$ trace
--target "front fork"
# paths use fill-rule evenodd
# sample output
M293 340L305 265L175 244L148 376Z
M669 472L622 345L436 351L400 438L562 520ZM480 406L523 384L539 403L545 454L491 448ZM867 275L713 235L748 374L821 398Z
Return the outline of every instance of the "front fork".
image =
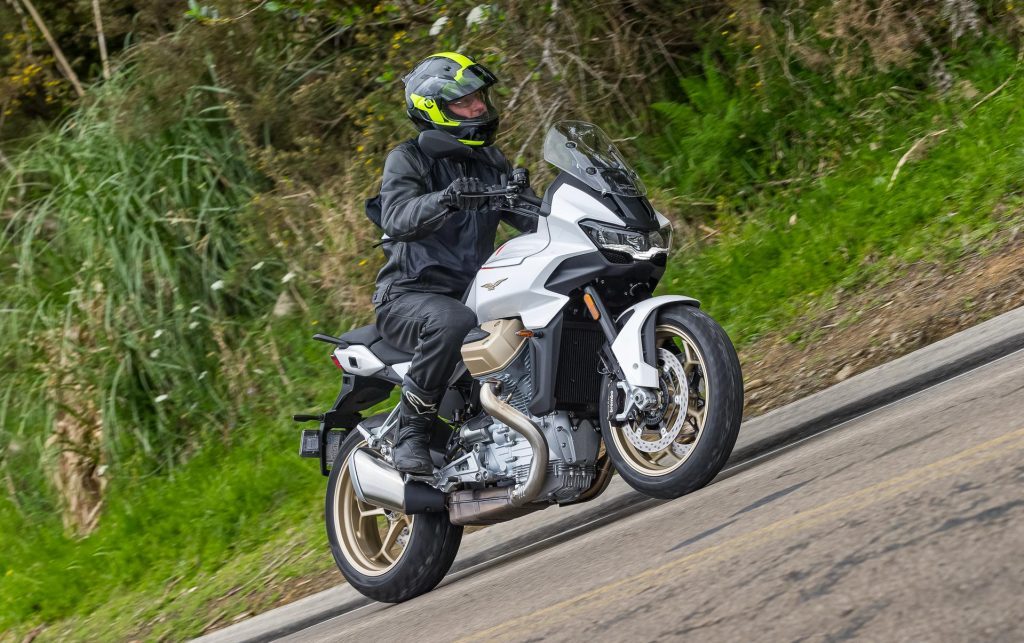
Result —
M656 393L647 388L631 387L627 380L623 369L612 348L619 336L619 332L601 298L593 286L589 285L584 288L584 301L590 314L598 323L607 340L602 347L603 360L611 373L615 378L614 382L616 387L622 391L624 398L623 410L614 417L615 421L623 423L634 410L644 410L656 404L657 400ZM654 343L652 334L650 342Z
M584 287L584 302L590 314L598 323L607 339L602 349L604 360L615 380L615 386L623 392L624 398L623 410L614 417L617 422L624 422L632 412L648 410L658 404L660 380L656 359L655 330L658 309L665 305L680 304L699 306L699 302L693 298L678 296L662 296L650 298L632 306L621 314L615 324L597 291L591 284Z

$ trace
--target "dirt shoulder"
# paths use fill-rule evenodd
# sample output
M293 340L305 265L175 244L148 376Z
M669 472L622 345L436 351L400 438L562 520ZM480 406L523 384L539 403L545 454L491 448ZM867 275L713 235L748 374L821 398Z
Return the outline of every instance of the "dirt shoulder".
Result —
M823 311L810 311L807 317L789 328L784 336L767 337L747 347L741 354L746 390L745 417L754 417L828 387L853 375L892 360L1024 304L1024 235L1013 234L1010 241L997 250L983 249L952 265L916 264L905 267L887 283L864 290Z

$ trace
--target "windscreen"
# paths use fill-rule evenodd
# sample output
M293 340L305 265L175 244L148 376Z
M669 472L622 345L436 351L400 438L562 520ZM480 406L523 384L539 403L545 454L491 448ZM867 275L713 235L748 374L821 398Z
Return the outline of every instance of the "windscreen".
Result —
M631 197L645 196L646 189L636 172L631 168L605 133L595 125L580 121L561 121L551 126L545 138L543 151L545 160L602 193Z

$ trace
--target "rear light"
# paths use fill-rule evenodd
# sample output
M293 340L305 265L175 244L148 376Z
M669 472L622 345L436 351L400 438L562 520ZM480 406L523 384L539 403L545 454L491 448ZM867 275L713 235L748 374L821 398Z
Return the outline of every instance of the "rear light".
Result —
M344 370L341 363L339 359L335 353L331 353L331 359L338 368L344 372Z

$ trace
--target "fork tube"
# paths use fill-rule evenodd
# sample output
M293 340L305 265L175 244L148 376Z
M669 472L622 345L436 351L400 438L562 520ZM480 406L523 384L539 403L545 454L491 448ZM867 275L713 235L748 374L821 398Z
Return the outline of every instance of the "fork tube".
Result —
M617 337L618 332L608 312L596 290L592 285L587 285L584 289L584 293L590 296L598 313L598 321L609 345L613 343Z
M603 348L604 356L608 366L619 380L625 380L625 377L611 349L611 347L617 337L618 332L612 319L596 290L591 284L584 287L584 293L592 299L594 306L598 313L597 321L606 337L606 342Z

